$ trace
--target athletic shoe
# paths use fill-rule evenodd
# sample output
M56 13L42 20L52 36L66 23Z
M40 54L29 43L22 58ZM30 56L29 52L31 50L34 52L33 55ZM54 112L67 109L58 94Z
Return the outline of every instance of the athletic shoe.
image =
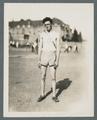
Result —
M56 97L52 97L52 100L55 102L59 102L59 99Z
M45 96L40 96L37 101L38 102L40 102L45 99Z

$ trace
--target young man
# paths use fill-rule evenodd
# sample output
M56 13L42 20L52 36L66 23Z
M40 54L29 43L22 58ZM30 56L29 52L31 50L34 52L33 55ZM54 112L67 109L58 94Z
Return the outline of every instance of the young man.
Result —
M59 102L58 98L56 96L56 70L58 66L59 60L59 54L60 50L59 47L60 49L59 44L60 34L54 31L53 32L52 25L52 19L48 17L47 17L43 19L43 22L45 29L40 35L39 46L39 61L38 65L40 69L41 68L42 77L41 82L41 94L38 100L38 102L42 101L46 96L45 95L45 83L46 75L47 67L49 66L52 79L52 89L53 95L52 100L56 101L54 102Z

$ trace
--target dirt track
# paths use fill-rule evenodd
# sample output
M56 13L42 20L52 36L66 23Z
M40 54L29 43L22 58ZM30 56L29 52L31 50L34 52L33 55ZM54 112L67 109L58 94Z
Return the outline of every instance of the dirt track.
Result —
M82 49L81 49L79 53L64 53L62 52L60 56L60 62L59 67L57 71L57 95L60 101L59 103L54 103L52 100L52 93L50 92L51 84L50 76L49 71L49 67L46 82L46 89L47 95L46 99L39 103L38 104L37 100L40 95L40 84L41 74L39 69L37 66L38 58L35 54L25 50L26 49L18 49L12 48L10 49L9 60L9 111L18 112L63 112L67 115L83 115L86 113L90 112L88 106L88 96L87 98L88 92L88 80L87 65L88 65L86 59L87 61L85 54Z

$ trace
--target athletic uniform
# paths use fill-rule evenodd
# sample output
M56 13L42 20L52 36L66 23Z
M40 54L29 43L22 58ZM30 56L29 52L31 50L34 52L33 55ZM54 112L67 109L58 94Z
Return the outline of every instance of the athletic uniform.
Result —
M57 45L59 42L59 33L58 33L54 31L50 31L50 32L45 31L41 33L40 36L40 41L42 45L42 49L40 50L42 50L41 61L41 65L46 66L50 65L48 66L54 66L56 59L56 55Z

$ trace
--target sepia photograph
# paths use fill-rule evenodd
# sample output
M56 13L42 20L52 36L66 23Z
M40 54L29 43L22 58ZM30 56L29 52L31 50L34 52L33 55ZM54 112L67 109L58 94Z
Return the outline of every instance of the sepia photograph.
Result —
M4 103L3 101L4 110L3 108L4 117L94 117L94 55L94 3L4 3L4 90Z

